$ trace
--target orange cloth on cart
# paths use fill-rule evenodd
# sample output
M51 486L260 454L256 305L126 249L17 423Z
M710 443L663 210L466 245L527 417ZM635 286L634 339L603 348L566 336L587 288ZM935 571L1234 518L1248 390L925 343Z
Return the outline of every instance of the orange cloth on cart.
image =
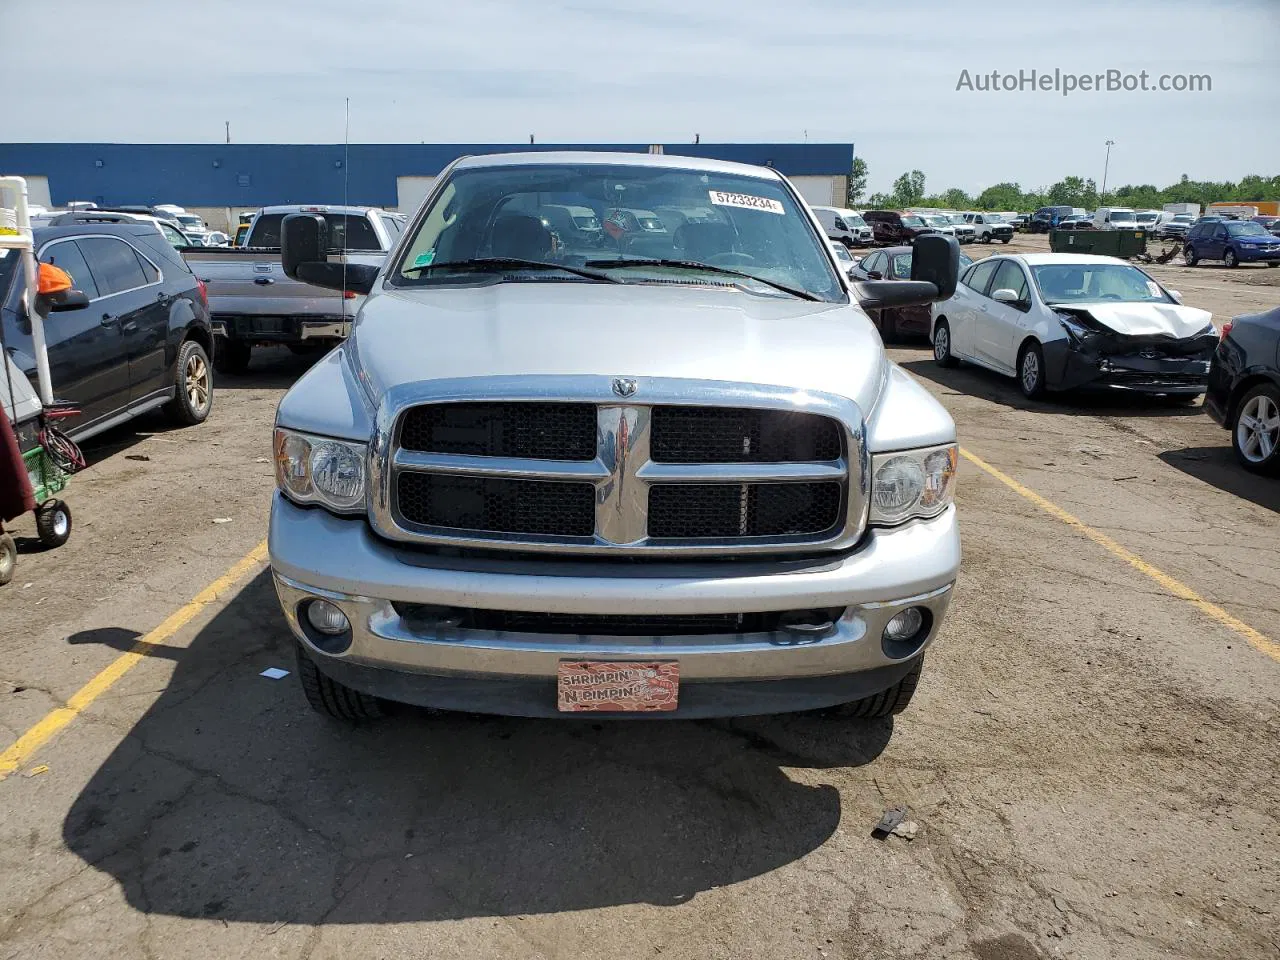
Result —
M51 264L38 263L37 292L40 296L65 292L72 288L73 281L68 272Z
M36 504L33 490L13 427L7 416L0 412L0 521L8 521L35 509Z

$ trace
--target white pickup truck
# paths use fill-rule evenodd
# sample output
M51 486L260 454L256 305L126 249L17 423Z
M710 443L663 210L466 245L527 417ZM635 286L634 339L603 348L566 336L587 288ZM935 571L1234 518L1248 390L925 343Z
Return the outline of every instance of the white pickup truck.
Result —
M206 282L214 337L214 367L223 374L242 374L248 369L253 346L279 344L299 353L330 347L346 337L363 298L350 289L327 292L287 277L281 267L280 234L283 217L300 212L323 216L328 226L330 261L378 266L400 237L405 217L370 207L319 205L282 205L263 208L252 219L244 246L223 248L198 246L184 249L183 256L195 275Z

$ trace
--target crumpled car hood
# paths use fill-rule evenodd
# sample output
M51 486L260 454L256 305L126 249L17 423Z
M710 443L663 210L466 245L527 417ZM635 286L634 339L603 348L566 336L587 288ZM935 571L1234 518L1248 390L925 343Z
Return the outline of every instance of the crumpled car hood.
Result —
M1101 301L1096 303L1074 303L1057 305L1056 309L1072 312L1088 313L1093 319L1119 334L1129 336L1166 336L1178 339L1185 339L1202 333L1211 323L1211 312L1202 309L1174 304Z

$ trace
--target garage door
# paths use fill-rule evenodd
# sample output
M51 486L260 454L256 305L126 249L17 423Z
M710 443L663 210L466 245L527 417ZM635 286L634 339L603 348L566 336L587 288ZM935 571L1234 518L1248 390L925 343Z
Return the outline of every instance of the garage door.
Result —
M810 205L831 206L829 205L844 206L844 197L835 197L835 181L840 178L829 176L798 176L789 178L795 187Z
M412 216L431 189L437 177L431 176L405 176L397 178L398 211L408 216Z

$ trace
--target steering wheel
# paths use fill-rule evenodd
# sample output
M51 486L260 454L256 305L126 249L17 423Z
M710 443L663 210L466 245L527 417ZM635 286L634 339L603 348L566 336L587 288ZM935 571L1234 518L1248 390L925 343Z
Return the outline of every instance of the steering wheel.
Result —
M736 251L730 251L705 258L705 262L711 265L722 266L745 265L755 265L758 261L753 255Z

